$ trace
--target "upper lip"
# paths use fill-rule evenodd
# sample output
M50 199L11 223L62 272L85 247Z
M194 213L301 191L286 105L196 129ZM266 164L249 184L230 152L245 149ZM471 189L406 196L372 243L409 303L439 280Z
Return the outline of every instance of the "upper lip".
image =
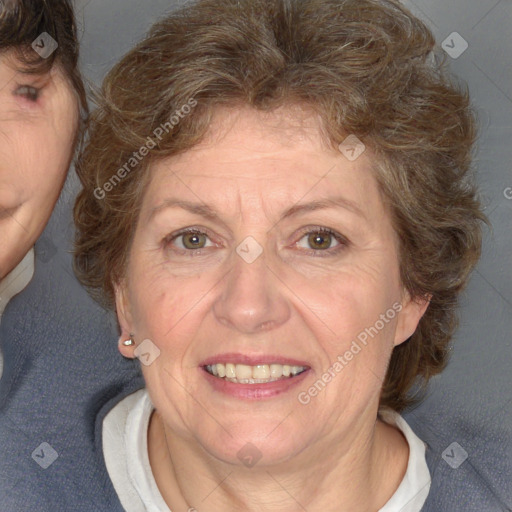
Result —
M279 355L272 354L250 355L238 353L223 353L208 358L201 362L200 366L212 365L218 363L224 363L243 364L253 366L260 364L280 364L294 366L301 366L309 368L308 363L297 359Z

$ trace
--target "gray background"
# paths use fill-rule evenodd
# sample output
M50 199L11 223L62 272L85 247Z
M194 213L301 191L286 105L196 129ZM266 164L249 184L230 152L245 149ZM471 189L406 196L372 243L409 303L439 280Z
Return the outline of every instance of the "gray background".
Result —
M461 320L449 365L443 374L433 379L424 402L406 415L412 424L428 423L431 429L440 428L452 432L451 441L458 442L467 452L476 467L480 447L475 439L485 442L487 437L512 440L512 314L511 228L512 219L512 4L510 0L417 0L404 3L430 26L440 44L455 31L468 42L468 49L457 58L448 58L453 72L465 82L469 88L479 121L480 136L475 157L475 168L487 214L492 224L492 229L485 232L483 256L461 301ZM76 2L81 41L81 67L87 79L97 85L109 68L138 41L155 20L178 3L162 0L147 0L143 3L132 0L85 0ZM75 176L71 173L57 208L42 239L49 240L56 246L63 270L71 281L69 250L71 246L72 229L70 211L77 184ZM98 308L83 295L83 307L91 312L91 317L99 316ZM509 443L502 456L509 458L511 454ZM492 468L488 468L490 473L482 477L488 481L492 480ZM496 461L497 466L510 464L510 460ZM108 321L115 331L115 321L111 316Z

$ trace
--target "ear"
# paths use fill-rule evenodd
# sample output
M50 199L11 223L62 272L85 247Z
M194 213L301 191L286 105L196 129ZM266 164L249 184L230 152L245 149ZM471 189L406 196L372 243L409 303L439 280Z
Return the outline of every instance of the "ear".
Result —
M114 284L116 310L117 316L121 331L121 334L118 343L118 350L124 357L133 359L135 358L134 351L136 347L134 343L128 346L123 343L129 339L133 339L133 320L131 312L127 289L125 282L124 281L115 285Z
M394 343L395 346L399 345L411 337L415 331L423 315L427 309L430 303L431 295L420 297L411 298L408 292L404 290L404 295L399 312Z

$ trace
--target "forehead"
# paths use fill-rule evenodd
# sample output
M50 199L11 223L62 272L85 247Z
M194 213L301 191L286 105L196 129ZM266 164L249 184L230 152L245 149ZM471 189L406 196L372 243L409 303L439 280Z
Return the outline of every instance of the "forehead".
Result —
M186 196L191 200L212 203L232 210L237 203L242 208L242 203L263 206L264 202L276 204L280 203L283 208L303 197L307 200L315 200L341 191L347 198L364 206L368 199L380 200L369 156L364 154L354 161L350 161L339 151L331 146L323 135L321 118L312 111L296 107L283 108L270 112L263 112L248 108L219 110L215 113L207 135L202 142L190 150L155 163L150 170L151 179L145 197L149 207L167 199L170 194Z
M295 148L299 145L306 144L321 150L328 151L330 146L321 134L322 121L320 116L307 106L295 105L287 105L267 112L244 106L228 108L217 108L214 112L209 130L204 140L193 149L198 151L223 145L242 148L256 152L269 152L286 147ZM252 137L246 137L249 132Z

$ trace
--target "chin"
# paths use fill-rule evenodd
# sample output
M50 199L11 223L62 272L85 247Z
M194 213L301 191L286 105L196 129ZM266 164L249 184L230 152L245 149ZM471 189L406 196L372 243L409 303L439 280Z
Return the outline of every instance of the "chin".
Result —
M215 428L208 422L203 423L203 432L197 433L195 437L199 439L204 449L214 458L226 463L250 468L256 465L260 466L273 466L288 461L303 451L311 443L304 438L303 427L291 425L288 418L284 422L276 417L258 421L258 425L252 420L248 420L246 414L244 419L230 425L224 424L220 425L216 424ZM291 434L296 429L300 436Z

